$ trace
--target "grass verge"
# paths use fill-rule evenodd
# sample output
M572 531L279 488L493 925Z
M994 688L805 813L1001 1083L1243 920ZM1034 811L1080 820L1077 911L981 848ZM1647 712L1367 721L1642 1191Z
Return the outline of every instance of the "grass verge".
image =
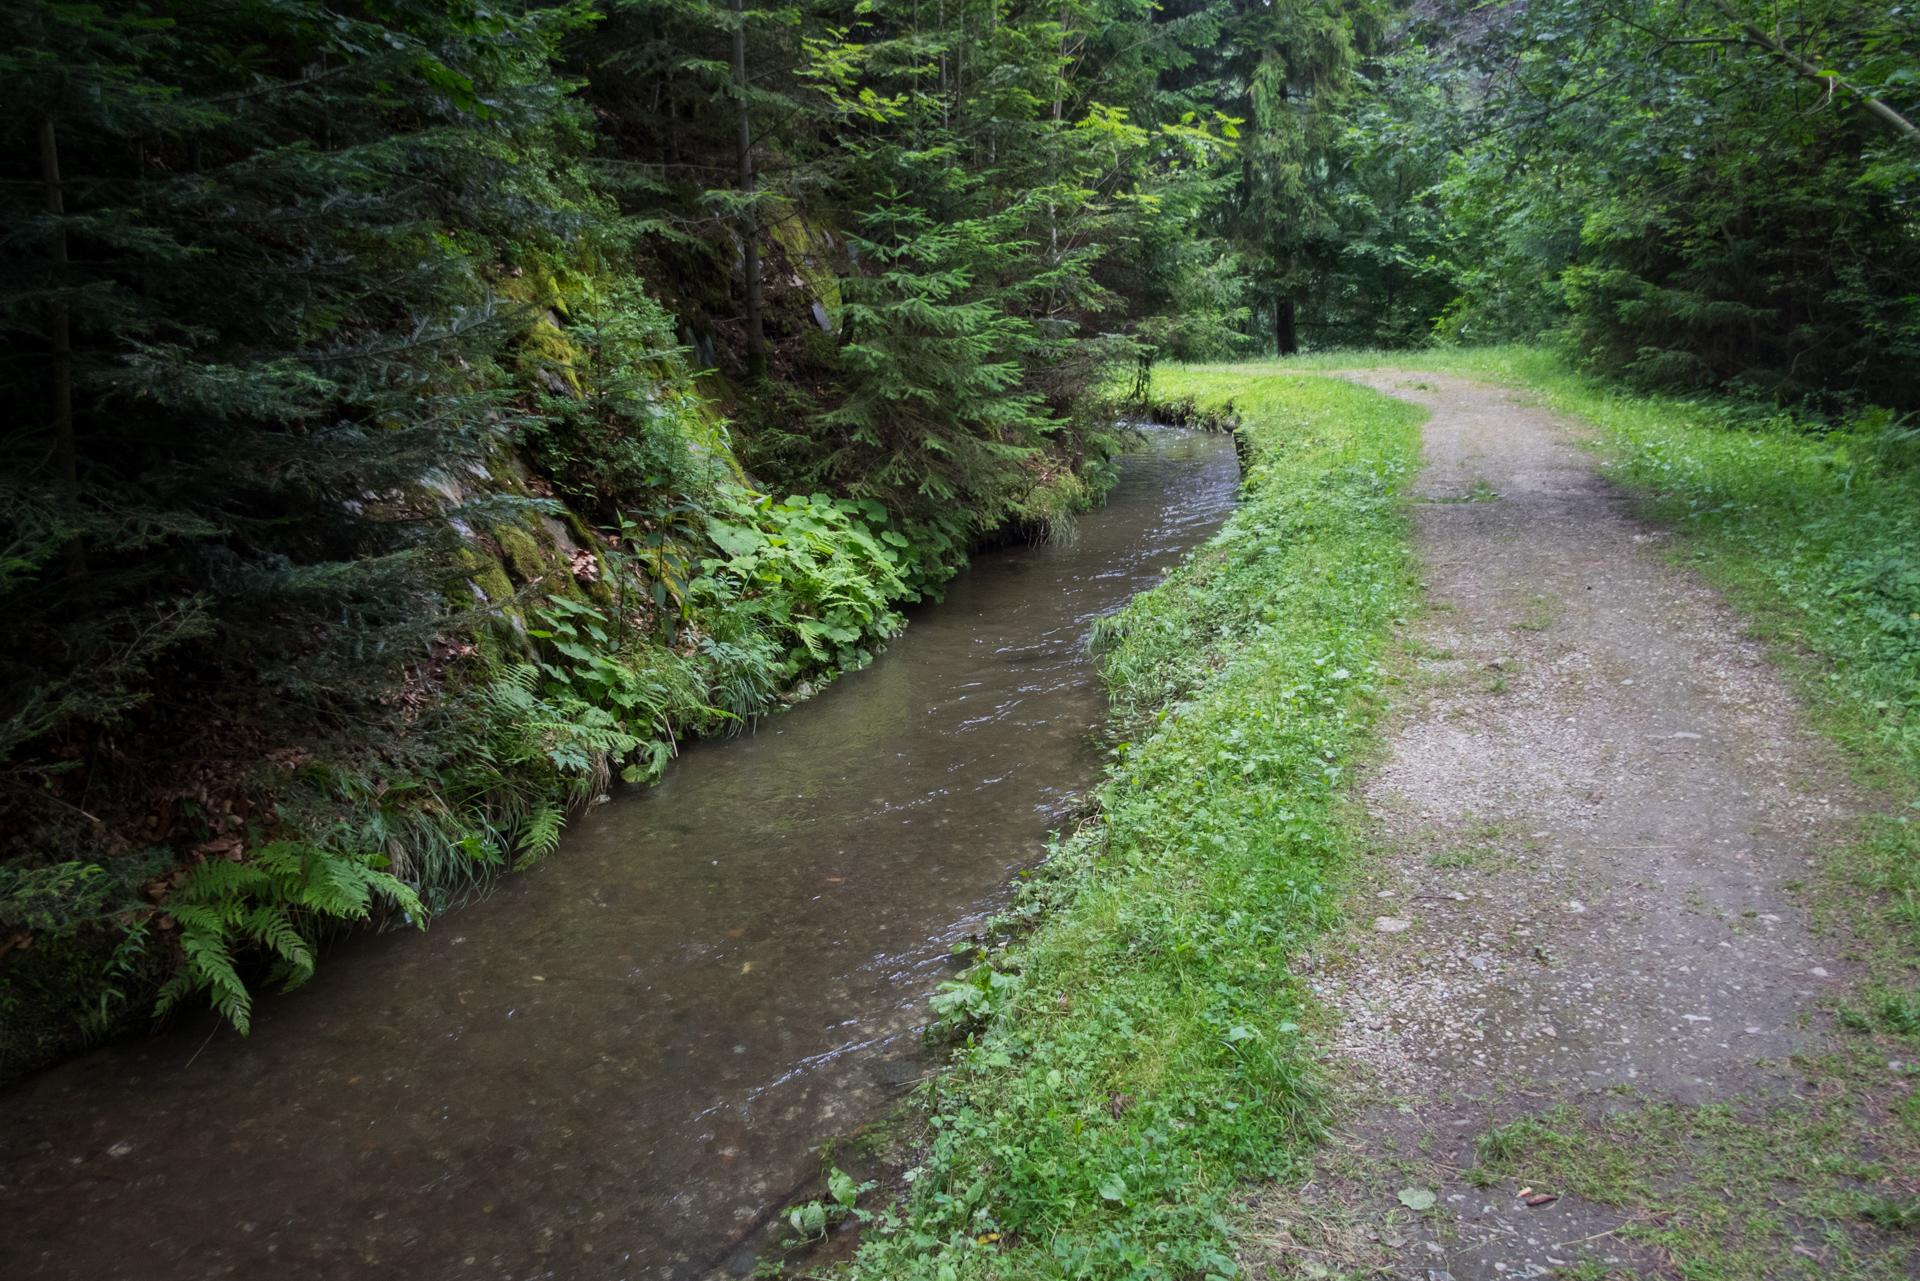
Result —
M953 1067L923 1095L931 1137L902 1212L878 1217L849 1273L868 1278L1052 1277L1151 1278L1233 1274L1228 1198L1244 1180L1296 1170L1321 1112L1301 1015L1308 1000L1285 961L1333 919L1349 836L1337 819L1346 764L1381 705L1376 658L1413 588L1399 490L1417 464L1419 410L1338 380L1179 373L1156 380L1162 397L1189 400L1201 417L1237 417L1250 464L1243 507L1187 565L1098 628L1096 639L1123 724L1136 738L1119 748L1094 821L1058 845L998 926L1023 941L991 947L966 978L935 999L943 1029L963 1039Z

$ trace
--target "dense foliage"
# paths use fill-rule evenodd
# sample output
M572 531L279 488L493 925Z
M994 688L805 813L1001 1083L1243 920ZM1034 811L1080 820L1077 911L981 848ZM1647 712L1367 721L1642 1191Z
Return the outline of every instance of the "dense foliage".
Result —
M225 941L249 937L305 973L299 927L413 897L387 869L403 851L336 787L317 779L274 800L260 785L323 758L368 777L434 768L434 736L406 732L419 702L402 697L403 661L421 684L461 585L455 520L512 520L521 496L461 484L505 443L518 418L503 369L529 319L489 281L507 245L556 250L579 239L597 200L566 168L580 131L546 60L575 15L560 9L514 18L432 4L400 5L373 19L306 3L182 4L169 10L26 3L5 12L4 253L0 253L0 379L16 414L0 447L8 631L0 657L0 748L9 892L0 911L19 956L5 974L9 1059L45 1052L35 1007L83 996L96 1026L112 1023L129 974L151 981L183 961L188 984L215 986L243 1019L245 999ZM289 883L261 865L238 875L277 887L208 916L155 914L154 904L214 861L305 840L306 871ZM184 924L186 947L154 936ZM107 981L89 966L110 953Z
M466 0L26 3L1 17L0 387L16 410L0 443L0 589L11 615L0 664L0 1071L47 1057L199 989L244 1025L255 971L298 981L333 921L419 922L514 861L550 850L570 806L592 801L612 777L655 779L685 734L733 731L870 654L980 544L1043 531L1096 499L1111 478L1120 398L1147 394L1157 365L1243 353L1552 337L1589 366L1649 388L1746 398L1725 420L1844 423L1897 473L1920 347L1915 221L1920 29L1911 10L1843 0L1399 5L1392 0L1069 0L807 0L779 7L669 0L492 8Z
M1460 157L1442 185L1457 231L1462 295L1446 326L1460 336L1527 338L1557 330L1575 356L1646 389L1727 391L1819 414L1920 407L1912 368L1920 343L1920 251L1915 210L1920 188L1920 138L1910 123L1920 102L1920 18L1910 6L1819 0L1787 6L1635 0L1596 6L1568 0L1537 1L1512 10L1455 59L1480 78L1456 80L1444 101L1482 100L1459 116Z

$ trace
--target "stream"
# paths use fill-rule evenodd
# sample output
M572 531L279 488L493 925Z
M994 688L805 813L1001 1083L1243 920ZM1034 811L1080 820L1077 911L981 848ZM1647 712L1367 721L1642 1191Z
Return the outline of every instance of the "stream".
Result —
M920 1041L928 993L953 971L949 947L977 929L1099 776L1105 694L1083 649L1090 622L1151 585L1228 516L1239 475L1230 436L1152 427L1103 507L1080 518L1074 539L981 554L873 665L741 736L690 745L655 788L626 792L578 817L549 859L427 931L353 936L332 947L307 988L260 1000L247 1038L201 1014L160 1036L101 1049L33 1079L0 1100L0 1264L8 1277L690 1278L746 1270L773 1214L819 1173L819 1145L883 1114L938 1062Z

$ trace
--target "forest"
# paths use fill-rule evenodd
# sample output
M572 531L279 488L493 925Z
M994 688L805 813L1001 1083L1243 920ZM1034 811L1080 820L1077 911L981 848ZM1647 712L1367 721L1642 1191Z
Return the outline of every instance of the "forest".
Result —
M1443 0L792 0L619 0L491 5L465 0L255 0L7 4L0 58L0 386L10 409L0 447L0 588L11 620L0 653L0 1077L17 1078L188 1003L208 1003L243 1031L261 988L298 986L340 928L421 926L555 848L567 817L620 783L648 784L690 736L734 734L868 662L982 548L1044 538L1099 501L1129 440L1121 424L1182 363L1526 342L1613 386L1708 407L1727 433L1761 424L1903 460L1920 428L1920 13L1860 0L1527 0L1475 6Z

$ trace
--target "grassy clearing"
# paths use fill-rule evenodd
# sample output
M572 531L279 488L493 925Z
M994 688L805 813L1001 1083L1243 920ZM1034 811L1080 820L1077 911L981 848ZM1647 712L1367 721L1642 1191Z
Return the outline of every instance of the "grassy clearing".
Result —
M1023 942L995 944L966 979L935 1002L944 1025L965 1038L955 1066L923 1096L932 1135L904 1215L876 1222L850 1273L872 1278L1043 1277L1157 1278L1232 1274L1227 1198L1243 1180L1294 1171L1320 1117L1301 1017L1306 1000L1285 961L1332 919L1349 836L1335 818L1347 761L1380 705L1376 657L1412 589L1398 491L1417 461L1419 411L1360 388L1316 377L1254 380L1194 373L1160 379L1162 395L1192 398L1204 416L1233 411L1253 452L1245 503L1224 530L1166 582L1108 621L1097 636L1120 714L1136 740L1119 748L1097 819L1058 846L998 926L1004 937L1034 926Z

